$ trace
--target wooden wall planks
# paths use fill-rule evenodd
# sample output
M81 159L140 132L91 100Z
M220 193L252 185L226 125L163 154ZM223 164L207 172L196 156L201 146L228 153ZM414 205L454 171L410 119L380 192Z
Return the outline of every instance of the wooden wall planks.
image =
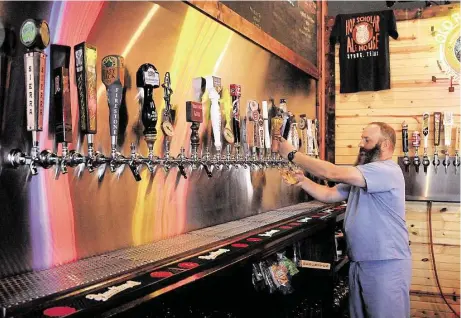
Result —
M437 64L439 56L439 47L431 31L432 25L437 29L446 18L446 9L442 15L426 19L398 21L397 26L400 35L398 40L390 39L391 81L391 89L377 92L363 92L351 94L339 94L339 45L335 49L335 79L336 98L335 107L336 119L335 162L339 164L353 164L357 154L357 147L363 127L368 123L374 121L382 121L392 124L397 133L397 147L395 155L401 155L401 122L406 121L409 125L409 135L415 130L421 131L422 113L426 111L432 113L436 111L453 111L455 115L455 125L460 125L460 86L455 86L455 93L448 93L449 81L442 81L432 82L432 76L441 77L447 77L440 70ZM454 145L453 142L449 152L453 153ZM432 146L428 149L432 153Z

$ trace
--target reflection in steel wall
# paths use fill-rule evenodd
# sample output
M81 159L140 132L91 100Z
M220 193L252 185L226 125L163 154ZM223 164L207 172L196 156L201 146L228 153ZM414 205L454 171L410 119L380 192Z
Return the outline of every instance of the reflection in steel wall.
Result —
M196 229L240 218L272 209L297 203L305 197L297 190L282 183L277 170L251 171L240 168L213 172L213 176L210 180L202 170L188 171L188 179L182 178L176 168L166 172L160 168L152 175L145 168L141 173L142 181L136 183L128 169L112 175L108 169L102 177L77 168L55 181L54 171L40 169L38 176L28 176L26 167L16 170L8 169L5 158L11 148L21 148L29 152L31 144L25 125L24 79L22 58L23 49L20 45L14 56L9 102L5 105L1 134L2 169L0 173L0 255L0 277L31 269L38 270L111 250L147 243ZM95 149L110 154L109 117L104 85L100 81L100 60L111 53L125 56L126 70L126 93L121 110L121 136L118 147L124 155L129 155L131 141L137 144L139 153L146 155L147 149L140 124L135 75L139 65L148 62L154 64L159 71L161 80L167 70L171 74L173 94L171 103L176 106L175 135L171 143L171 155L176 156L182 146L189 156L190 126L185 119L185 102L193 98L192 79L199 76L216 75L221 77L224 88L234 83L242 85L241 115L248 99L262 100L287 98L288 108L298 115L304 113L311 118L315 118L315 82L302 72L182 2L48 2L26 4L13 2L0 4L0 15L18 29L24 19L31 17L43 18L49 21L53 42L72 46L85 40L98 48L98 132L95 138ZM74 137L70 148L86 153L86 143L76 130L78 109L73 66L71 72L71 88ZM209 99L204 95L205 122L200 126L201 152L204 144L211 147L209 116ZM56 149L45 115L45 127L40 140L41 148ZM159 120L155 154L163 157L164 143ZM156 89L154 98L159 115L164 105L162 89ZM51 89L47 81L47 93ZM48 109L48 101L45 106L45 114Z

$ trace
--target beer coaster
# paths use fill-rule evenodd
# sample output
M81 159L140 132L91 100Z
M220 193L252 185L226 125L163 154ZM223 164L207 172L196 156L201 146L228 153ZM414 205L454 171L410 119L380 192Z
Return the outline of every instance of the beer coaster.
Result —
M60 317L72 314L76 312L77 311L75 308L66 306L62 306L58 307L52 307L45 310L43 312L44 315L50 317Z
M231 144L233 144L235 140L234 135L230 129L226 127L225 129L224 127L224 137L227 142Z
M230 246L234 247L239 248L244 248L248 247L248 244L242 243L235 243Z
M172 137L174 134L173 126L172 126L171 122L167 121L163 121L165 122L162 122L161 126L163 133L167 136Z
M155 272L151 272L150 275L153 278L165 278L173 276L173 273L172 273L168 271L157 271Z
M183 263L179 263L178 266L180 268L187 269L191 269L196 267L200 265L199 264L194 262L181 262Z
M258 242L262 240L263 239L257 238L247 238L246 240L249 242Z

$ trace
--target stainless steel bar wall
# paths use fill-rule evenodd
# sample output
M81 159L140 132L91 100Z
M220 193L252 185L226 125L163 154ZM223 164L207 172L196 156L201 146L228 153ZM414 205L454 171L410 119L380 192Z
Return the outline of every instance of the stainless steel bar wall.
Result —
M142 181L136 183L128 169L114 173L100 168L92 174L80 167L72 168L56 181L53 169L39 171L38 175L31 177L26 166L11 170L6 158L11 148L20 148L29 153L32 145L25 123L26 114L23 59L24 49L17 38L17 48L13 55L8 95L4 106L0 134L0 278L27 271L46 269L61 264L119 249L141 245L209 226L219 224L298 203L306 199L298 189L285 185L276 169L234 169L215 171L210 179L202 169L187 172L189 177L185 180L175 167L165 172L160 166L152 175L146 168L141 171ZM97 48L98 132L94 137L95 150L110 154L109 115L105 88L101 80L101 58L113 54L123 55L126 64L125 91L120 113L119 150L126 155L130 153L130 143L134 142L139 153L147 154L147 147L143 139L140 121L140 107L137 101L136 72L140 65L148 62L156 66L162 80L166 71L171 73L171 103L175 109L174 134L170 146L171 155L178 156L181 146L190 151L190 124L186 122L186 101L194 99L192 78L213 75L221 77L224 89L232 84L241 84L242 90L240 114L246 114L246 100L264 100L286 98L289 110L296 114L306 114L308 118L316 118L316 82L303 72L183 2L18 2L0 2L0 19L11 25L17 35L23 21L28 18L39 18L49 21L52 43L72 46L85 41ZM73 52L70 65L73 141L68 147L83 153L88 146L78 131L78 109ZM41 148L57 150L54 139L54 125L49 125L50 73L48 59L44 127L40 142ZM203 102L204 120L199 129L200 141L199 154L207 146L212 148L209 100L205 94ZM159 121L157 127L158 135L154 150L155 155L163 157L165 144ZM165 105L162 88L153 91L159 115Z

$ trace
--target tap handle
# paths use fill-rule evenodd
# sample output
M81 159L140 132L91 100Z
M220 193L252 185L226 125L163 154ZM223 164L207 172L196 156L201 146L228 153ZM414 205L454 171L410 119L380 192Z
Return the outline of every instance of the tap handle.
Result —
M160 86L159 75L157 70L153 64L145 63L139 67L136 76L136 83L138 88L142 89L142 106L141 117L144 128L143 133L147 142L155 142L157 137L157 133L156 126L158 118L157 112L153 96L154 89L158 88Z
M281 130L283 122L283 121L282 117L278 116L271 118L271 138L272 136L271 145L271 149L272 153L277 153L279 150L279 143L281 135Z
M235 84L231 84L230 87L230 92L232 100L232 124L234 135L234 139L236 146L239 146L241 142L240 137L240 105L241 89L241 85Z
M255 100L249 100L247 104L247 122L246 120L247 125L246 130L247 132L246 139L248 146L249 150L253 148L257 142L256 138L255 138L258 132L258 126L257 126L259 118L259 110L258 112L259 107L258 102Z
M191 123L191 147L193 152L197 152L200 140L198 133L199 126L203 121L203 114L202 103L198 102L190 101L186 101L186 121Z
M455 129L455 151L458 155L459 153L459 140L460 130L459 126L456 126Z
M271 146L271 136L269 128L269 115L267 101L263 101L262 104L262 118L264 122L264 141L265 147L268 153L270 152Z
M443 117L444 125L444 143L446 147L446 152L448 155L450 145L451 145L452 132L452 128L454 121L453 116L453 112L444 112L444 119Z
M406 122L404 121L402 124L402 149L405 154L407 154L409 150L408 147L408 126Z
M164 82L162 85L163 90L164 88L164 92L165 108L169 111L171 108L171 96L173 93L173 91L171 87L171 80L170 73L168 72L166 72L164 78Z
M80 131L84 134L97 134L97 75L96 71L97 49L85 42L82 42L74 47L76 79L79 110L79 115Z
M440 142L441 121L441 112L435 112L434 115L434 144L435 146L439 146Z
M45 97L45 91L46 55L42 51L49 45L50 39L50 31L47 22L43 20L28 19L23 22L20 31L20 40L27 50L24 56L26 93L27 113L27 131L43 131L43 116Z
M419 131L414 131L412 134L412 145L415 149L415 155L417 150L420 146L420 141L421 139Z
M107 55L102 60L102 81L106 87L109 108L110 136L113 137L117 137L119 128L119 113L123 95L124 81L124 74L125 70L123 57L119 55Z
M222 121L221 116L221 110L219 102L220 94L222 89L221 82L221 78L214 76L208 76L204 79L206 79L206 87L209 93L209 97L211 101L210 114L211 118L213 135L215 148L218 152L222 149L221 134L221 125Z
M308 154L308 149L307 145L308 145L307 125L307 118L306 114L301 114L300 117L299 124L299 128L301 132L301 139L300 148L302 147L304 151L305 154Z
M51 44L51 67L53 71L52 78L54 98L53 97L55 112L55 121L56 141L59 143L72 143L72 120L71 109L70 92L69 69L71 48L70 46Z
M429 113L425 112L424 114L423 112L423 129L422 131L424 139L424 148L427 149L428 145L429 129L429 125L430 117Z
M169 137L173 137L174 133L173 122L172 110L171 105L171 96L173 92L171 88L171 82L170 73L166 71L164 78L164 82L162 85L164 92L165 107L163 111L162 121L161 124L161 128L165 136Z

